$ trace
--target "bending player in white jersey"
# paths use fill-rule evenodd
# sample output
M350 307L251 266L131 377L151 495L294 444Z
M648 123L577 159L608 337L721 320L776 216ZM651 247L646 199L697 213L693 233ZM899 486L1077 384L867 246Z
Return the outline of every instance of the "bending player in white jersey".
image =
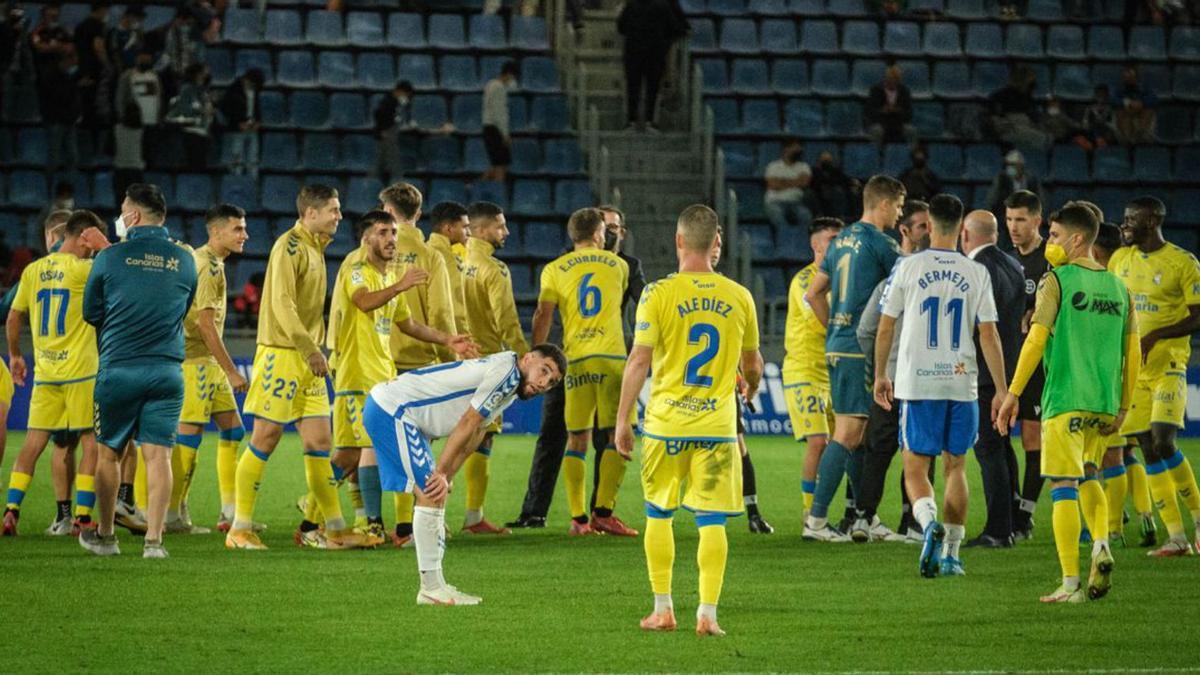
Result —
M500 352L481 359L453 362L414 370L372 388L364 409L364 425L375 449L383 491L415 493L413 536L420 575L419 605L474 605L482 601L479 597L468 595L447 584L441 572L444 553L445 503L454 475L482 440L488 425L519 397L526 400L558 385L568 365L563 350L552 344L540 344L519 358L514 352ZM429 442L447 436L445 448L435 462Z
M919 568L923 577L964 574L958 551L965 534L968 494L965 472L965 453L977 440L979 420L977 380L978 367L972 334L978 327L981 347L997 391L991 410L992 424L1008 391L990 277L986 269L955 250L963 220L963 205L955 196L941 194L929 201L931 249L899 260L881 300L882 312L875 349L875 402L890 411L894 397L900 399L900 432L906 488L913 503L913 515L925 533ZM933 488L927 474L931 460L943 454L946 484L944 498L945 526L938 522ZM895 389L886 372L897 317L906 314L899 336L900 346Z

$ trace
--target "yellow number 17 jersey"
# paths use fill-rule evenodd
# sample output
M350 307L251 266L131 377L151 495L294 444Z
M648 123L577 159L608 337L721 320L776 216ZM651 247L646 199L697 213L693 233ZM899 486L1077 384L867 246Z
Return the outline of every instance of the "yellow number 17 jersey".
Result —
M628 281L629 272L627 263L612 252L596 248L589 248L564 254L542 269L539 301L556 303L564 325L563 338L566 356L572 360L598 355L624 357L626 353L622 325L621 304Z
M62 383L95 377L98 367L98 355L95 329L82 319L83 292L92 266L91 262L66 253L56 252L28 265L22 273L19 290L13 302L12 309L28 314L33 338L36 382L45 384Z
M645 413L644 434L651 438L735 442L737 409L735 397L737 371L742 353L759 348L759 334L755 304L749 291L735 282L715 273L678 273L645 287L638 307L634 344L653 348L651 397Z

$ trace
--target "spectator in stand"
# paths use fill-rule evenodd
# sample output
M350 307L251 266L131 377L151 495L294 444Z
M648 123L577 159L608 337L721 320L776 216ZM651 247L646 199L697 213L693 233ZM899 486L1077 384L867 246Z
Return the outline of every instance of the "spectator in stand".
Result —
M1041 126L1052 142L1064 142L1076 136L1082 132L1082 124L1069 116L1067 112L1063 107L1061 101L1052 94L1047 100L1045 106L1045 112L1041 120Z
M912 149L910 156L911 165L898 177L906 189L907 199L927 202L933 196L943 192L941 180L928 164L927 149L923 146L918 146Z
M993 179L987 195L988 210L997 215L997 222L1005 222L1005 200L1014 192L1021 190L1028 190L1043 198L1044 194L1040 179L1027 172L1022 153L1015 149L1008 152L1004 158L1004 166ZM1001 227L1000 232L1000 246L1006 250L1011 250L1012 246L1007 227Z
M861 189L861 183L843 172L830 151L824 151L819 155L817 164L814 168L809 188L814 197L814 201L818 206L818 216L835 217L850 222L849 214L852 199Z
M16 87L34 82L37 78L29 76L33 73L32 53L29 41L24 38L27 21L23 9L18 5L9 4L5 10L0 11L0 119L8 119L12 116L9 111L9 106L13 100L13 92Z
M1093 102L1086 107L1082 123L1083 129L1083 136L1087 143L1083 146L1088 150L1104 147L1116 142L1116 116L1108 86L1103 84L1095 86L1095 96Z
M414 92L411 82L402 79L395 85L390 96L384 96L374 110L374 124L379 141L375 172L385 185L402 180L410 161L415 163L420 136L412 116L412 99Z
M509 60L502 65L499 76L487 82L484 89L482 107L483 138L490 165L483 175L481 180L505 181L511 160L511 142L509 121L508 98L509 91L517 87L518 68L516 62Z
M1114 104L1116 108L1116 130L1117 140L1124 145L1135 145L1153 142L1156 117L1155 107L1157 103L1156 95L1140 83L1137 65L1127 65L1122 72L1122 81L1114 96Z
M769 163L764 174L766 189L764 197L764 209L769 220L779 234L798 237L804 249L808 249L809 229L814 215L806 203L806 191L812 179L812 171L809 165L802 160L803 146L799 139L791 139L783 146L782 157ZM788 232L792 227L799 227L799 232ZM807 250L810 257L812 252Z
M243 287L240 294L234 298L234 309L238 312L240 319L240 328L253 328L257 326L263 286L266 277L262 271L254 273Z
M230 159L232 171L237 174L247 174L257 179L258 173L259 149L259 131L261 120L261 112L259 104L259 94L265 81L261 70L254 68L244 73L225 93L219 105L219 112L224 122L226 155Z
M165 35L162 55L156 68L162 73L169 91L174 92L184 79L184 74L189 66L202 60L202 46L197 34L197 19L192 10L187 7L181 7L176 13L172 21L168 26Z
M54 176L59 171L74 171L78 164L78 127L82 119L82 112L77 61L74 51L70 50L39 78L38 87L42 121L47 131L48 153L47 173Z
M133 67L139 55L145 50L145 37L143 29L143 23L145 19L145 12L142 7L135 5L126 9L118 23L110 32L108 36L108 48L110 60L119 73Z
M899 66L893 63L886 68L882 81L871 87L864 109L864 115L868 134L876 144L905 140L912 145L917 142L917 132L912 123L912 98L910 90L902 81L902 72Z
M666 0L629 0L622 9L617 19L617 29L624 39L623 56L626 85L628 130L641 129L656 130L655 119L659 88L667 63L667 58L672 44L687 33L687 24Z
M999 139L1010 145L1021 148L1045 149L1051 145L1050 136L1038 127L1039 116L1037 104L1032 94L1036 85L1036 75L1030 67L1023 65L1016 65L1011 71L1007 85L990 96L992 128Z
M61 2L51 2L43 7L41 18L30 34L30 41L33 51L35 68L39 78L45 73L56 69L59 60L73 50L73 41L70 33L61 23Z
M1006 21L1016 21L1026 14L1028 7L1028 0L1000 0L999 9L1000 19Z
M104 140L111 125L112 111L111 85L115 76L109 57L107 38L109 30L107 23L111 3L106 0L91 3L91 10L88 15L76 28L74 34L75 49L78 56L78 87L82 117L81 126L84 132L84 164L91 164L93 158L103 152Z
M50 218L52 214L62 211L72 212L76 208L73 183L66 181L57 181L54 186L54 194L51 200L41 211L34 220L28 222L26 237L27 246L39 257L47 253L46 247L45 224Z
M119 105L116 123L114 127L113 190L114 204L120 204L124 200L126 192L131 185L144 182L145 165L142 120L142 109L132 97L127 97L124 103Z
M209 87L211 76L208 66L202 63L193 63L185 72L185 78L178 95L171 100L166 120L176 126L180 131L184 153L185 169L190 170L207 170L210 144L210 133L213 117L213 105Z
M153 69L153 55L143 51L137 57L134 67L124 72L118 82L116 101L118 110L125 114L133 108L138 112L145 145L156 150L162 147L161 123L162 119L162 88L158 75Z

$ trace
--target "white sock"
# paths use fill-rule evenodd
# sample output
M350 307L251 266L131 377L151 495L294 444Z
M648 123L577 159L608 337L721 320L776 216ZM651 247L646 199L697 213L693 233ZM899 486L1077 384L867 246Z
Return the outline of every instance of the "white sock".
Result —
M744 504L748 506L757 504L757 495L744 495Z
M697 611L697 618L707 618L715 622L717 618L717 604L711 604L701 603Z
M929 525L937 519L937 507L936 503L932 497L923 497L918 499L913 503L912 510L913 517L920 525L923 530L927 529Z
M673 603L671 594L654 594L655 607L654 610L655 614L669 612L673 610Z
M821 530L827 525L828 519L824 517L816 517L809 515L807 521L807 527L814 530Z
M1109 547L1109 541L1106 539L1095 539L1093 542L1092 555L1095 556L1103 550L1107 550Z
M346 529L346 524L343 517L332 519L327 519L325 523L325 528L326 532L340 532Z
M229 520L233 519L235 515L235 504L226 504L221 506L221 513L223 517Z
M175 509L167 509L165 520L168 522L180 519L180 514L179 510Z
M1066 590L1071 591L1077 590L1080 584L1080 580L1078 576L1063 576L1063 586Z
M416 506L413 510L413 538L423 590L433 590L446 585L442 574L442 562L444 555L444 510L431 507Z
M483 519L483 515L481 510L467 510L465 516L465 527L470 527L482 521Z
M355 508L355 514L356 520L366 518L366 513L365 508Z
M965 525L945 524L945 534L942 553L943 557L959 558L959 551L960 545L965 537Z

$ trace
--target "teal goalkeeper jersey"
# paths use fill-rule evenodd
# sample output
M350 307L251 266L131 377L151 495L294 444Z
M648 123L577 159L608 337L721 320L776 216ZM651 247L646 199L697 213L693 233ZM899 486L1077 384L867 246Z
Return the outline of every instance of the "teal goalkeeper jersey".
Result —
M844 229L831 243L820 268L830 279L830 309L826 345L826 354L862 355L856 332L863 310L878 284L888 277L901 252L895 240L870 224L860 221Z

